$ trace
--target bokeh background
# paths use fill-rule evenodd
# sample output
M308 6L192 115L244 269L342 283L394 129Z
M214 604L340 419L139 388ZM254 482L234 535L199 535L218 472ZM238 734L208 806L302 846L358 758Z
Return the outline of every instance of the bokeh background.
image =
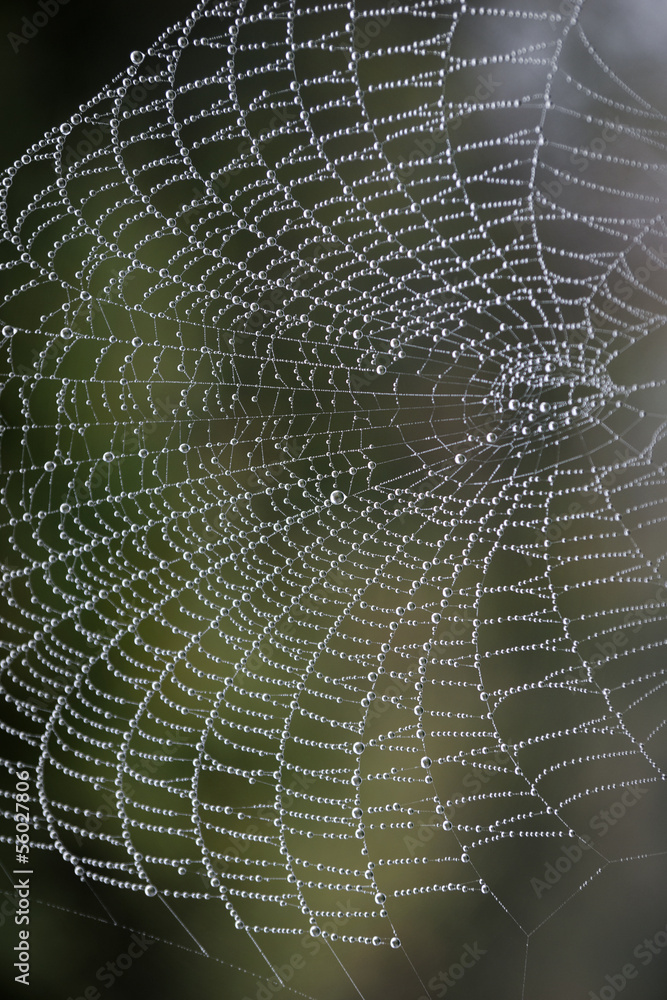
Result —
M248 940L234 930L214 903L184 902L171 910L161 901L83 883L55 853L32 852L32 984L26 989L13 983L13 948L16 942L11 884L11 852L6 850L0 941L5 995L76 999L95 987L101 996L134 998L145 995L260 1000L291 995L336 1000L360 995L416 1000L425 995L409 969L400 970L383 951L349 945L345 961L356 988L318 942L271 943L271 961L284 968L294 956L298 974L290 978L290 988L272 989ZM577 860L568 874L537 898L530 879L543 876L545 860L555 862L560 855L556 846L546 858L523 843L513 854L505 853L493 876L498 895L511 902L512 913L529 913L533 932L529 951L516 919L486 896L458 896L450 908L419 897L405 904L403 919L407 952L429 987L430 996L540 1000L583 1000L608 989L639 943L667 927L667 855L664 850L665 796L653 792L632 808L625 822L607 832L603 848L610 859L632 855L635 860L611 864L582 891L587 856ZM186 3L119 2L94 4L68 0L30 40L13 51L8 35L23 30L22 18L34 15L36 4L4 2L0 14L0 129L3 167L127 65L128 51L145 47L164 27L190 11ZM627 18L627 4L608 5L610 51L631 67L640 56L657 52L667 34L667 20L656 5L643 4L645 30L637 29L637 18ZM638 976L620 990L631 1000L662 1000L666 995L667 951L658 951ZM96 978L97 970L127 952L135 933L156 939L108 988ZM436 978L458 960L467 947L480 956L461 982L447 986ZM653 70L637 74L658 102L664 95ZM630 25L634 31L632 46L626 42Z

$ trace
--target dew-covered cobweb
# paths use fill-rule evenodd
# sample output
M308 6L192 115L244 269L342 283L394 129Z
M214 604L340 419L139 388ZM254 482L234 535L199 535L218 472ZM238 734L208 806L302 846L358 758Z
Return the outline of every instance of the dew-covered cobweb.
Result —
M509 9L430 0L406 4L251 2L205 2L143 52L132 52L125 72L4 172L2 211L2 650L3 728L15 751L3 765L10 792L17 763L34 778L34 846L58 851L87 881L173 898L219 899L218 915L262 947L270 935L318 935L344 959L349 941L402 949L401 906L411 896L455 910L463 893L487 893L509 908L497 879L527 848L553 852L580 839L590 815L631 787L649 791L665 777L665 261L665 102L606 42L603 5L520 0ZM574 888L606 868L601 855Z

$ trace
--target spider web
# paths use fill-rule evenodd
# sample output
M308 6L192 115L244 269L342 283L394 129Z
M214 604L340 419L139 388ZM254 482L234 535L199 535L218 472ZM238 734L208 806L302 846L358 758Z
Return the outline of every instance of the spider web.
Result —
M664 781L664 361L664 113L608 64L594 36L600 20L581 3L484 8L457 3L290 3L203 3L147 50L133 53L127 71L5 172L2 208L3 553L2 677L8 789L17 766L35 775L35 845L58 850L85 880L171 898L218 899L235 925L252 936L294 934L399 948L402 899L488 893L514 913L496 882L524 853L584 844L590 816L631 788L643 792ZM600 853L577 885L594 878L610 860Z

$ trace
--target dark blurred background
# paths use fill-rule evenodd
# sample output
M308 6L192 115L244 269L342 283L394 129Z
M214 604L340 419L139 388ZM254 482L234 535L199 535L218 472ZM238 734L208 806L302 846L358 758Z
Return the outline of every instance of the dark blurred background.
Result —
M185 0L163 0L158 4L143 0L97 0L93 3L82 0L70 0L64 3L53 0L43 0L46 9L39 6L38 0L4 0L0 6L0 117L2 142L0 164L3 169L46 131L71 115L82 101L90 98L127 66L130 51L145 46L174 22L188 15L190 4ZM37 29L31 20L43 12L48 18L47 24Z
M0 897L0 957L4 995L58 998L140 997L269 1000L274 996L311 996L321 1000L346 1000L359 995L404 1000L421 1000L416 980L390 978L382 951L350 946L347 952L359 989L347 979L324 948L306 947L297 940L273 946L272 959L283 964L296 954L307 964L294 989L271 989L263 982L268 970L245 937L234 932L218 905L189 903L169 909L164 901L84 884L56 853L33 854L31 927L33 943L31 985L26 988L14 983L15 901L12 891L13 850L1 847ZM465 1000L498 996L502 1000L612 1000L620 992L630 1000L663 1000L667 995L667 951L656 945L640 977L626 979L619 970L630 961L639 964L632 951L645 939L653 940L667 925L667 856L658 848L626 864L612 864L565 908L553 914L555 894L564 901L580 887L588 860L576 861L573 878L544 891L544 924L533 932L527 964L525 936L521 928L490 897L461 897L450 911L425 907L419 899L412 901L411 935L405 943L427 985L430 997L453 996ZM1 167L6 167L48 129L66 118L127 66L129 51L146 47L164 28L190 11L188 0L113 0L70 0L65 4L3 0L0 16L0 103ZM505 874L505 889L521 911L520 897L528 897L532 927L540 904L529 878L543 875L543 867L520 870L520 858ZM636 825L664 831L664 802L657 795L637 808ZM443 978L467 947L482 956L460 984ZM152 935L159 940L126 965L127 950L142 951L133 936ZM36 30L27 25L40 9L48 15L48 23ZM121 955L120 974L98 975ZM619 854L609 834L609 854ZM554 864L561 856L555 844L551 856ZM532 985L524 992L524 969ZM629 853L641 853L630 839Z

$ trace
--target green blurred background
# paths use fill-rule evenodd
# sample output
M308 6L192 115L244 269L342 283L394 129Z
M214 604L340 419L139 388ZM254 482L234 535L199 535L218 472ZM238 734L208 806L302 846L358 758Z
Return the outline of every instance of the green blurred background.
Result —
M117 890L100 891L78 881L69 865L53 854L32 852L32 985L27 989L13 983L14 905L8 873L0 907L0 947L6 995L75 999L95 987L103 997L221 998L267 1000L272 996L309 996L321 1000L342 1000L359 995L414 1000L424 995L411 971L380 950L349 946L344 955L358 990L318 942L270 942L272 962L283 968L292 960L299 973L289 979L295 990L268 988L260 960L245 936L236 933L215 903L183 902L170 913L164 903ZM667 814L663 796L655 795L637 806L629 822L643 835L636 838L621 825L621 839L613 844L614 831L606 842L611 856L621 856L625 836L628 853L646 855L625 864L614 864L554 914L556 892L564 903L579 886L587 857L575 863L574 874L544 894L544 922L533 933L526 966L525 934L492 898L456 895L451 908L418 897L404 906L405 949L427 984L457 961L467 946L482 956L460 982L443 990L444 979L429 987L430 996L540 1000L585 1000L605 986L632 957L634 947L667 926L667 858L659 846ZM189 4L140 0L94 3L70 0L15 54L7 37L24 29L22 18L34 15L37 4L4 1L0 12L1 166L6 166L47 129L65 118L126 66L128 51L145 47L165 26L188 13ZM524 846L505 858L494 883L502 898L513 899L519 912L526 896L533 925L540 906L529 880L543 874L543 859ZM665 1000L667 948L621 990L629 1000ZM108 986L95 977L100 968L126 953L135 932L158 939ZM10 873L12 851L4 850L0 860ZM560 852L555 844L547 860L557 861ZM227 964L232 963L252 970L250 975ZM529 991L522 992L526 971Z

